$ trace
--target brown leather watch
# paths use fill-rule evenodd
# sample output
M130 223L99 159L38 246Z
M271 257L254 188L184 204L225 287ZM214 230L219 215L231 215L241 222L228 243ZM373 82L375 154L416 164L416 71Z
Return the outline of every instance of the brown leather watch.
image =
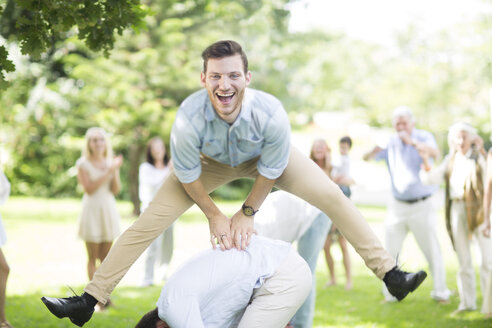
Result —
M242 207L242 211L244 215L249 216L254 216L258 211L257 209L256 211L250 206L248 206L243 203Z

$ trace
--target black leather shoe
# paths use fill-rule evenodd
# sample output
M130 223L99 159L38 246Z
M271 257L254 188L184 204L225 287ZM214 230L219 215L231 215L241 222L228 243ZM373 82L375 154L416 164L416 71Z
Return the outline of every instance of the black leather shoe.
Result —
M81 327L88 321L89 321L95 309L89 305L86 300L81 296L75 296L73 297L64 298L60 298L42 297L41 299L51 313L60 318L68 317L72 323L80 327Z
M426 272L422 270L416 273L409 273L401 270L397 267L395 267L386 273L383 279L389 292L400 301L406 297L409 292L413 292L425 279L427 276Z

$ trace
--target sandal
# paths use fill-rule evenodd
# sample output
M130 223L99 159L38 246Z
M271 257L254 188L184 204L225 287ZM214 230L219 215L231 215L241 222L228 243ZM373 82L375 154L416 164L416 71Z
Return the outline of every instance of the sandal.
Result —
M15 328L7 321L5 321L3 322L0 323L0 328Z

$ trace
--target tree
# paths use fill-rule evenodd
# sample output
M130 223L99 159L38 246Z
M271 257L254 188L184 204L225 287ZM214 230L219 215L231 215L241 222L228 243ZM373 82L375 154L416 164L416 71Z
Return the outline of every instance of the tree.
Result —
M144 27L143 19L148 12L139 0L51 0L47 1L27 0L5 0L0 2L0 33L5 39L17 41L20 45L23 54L32 56L34 60L40 59L43 54L50 55L54 50L56 42L64 39L73 34L77 35L79 39L84 41L89 48L94 51L102 51L107 55L114 45L115 39L115 32L121 35L124 29L131 27L137 29ZM5 45L0 45L0 89L5 88L7 84L4 73L14 71L13 62L7 58L8 54Z

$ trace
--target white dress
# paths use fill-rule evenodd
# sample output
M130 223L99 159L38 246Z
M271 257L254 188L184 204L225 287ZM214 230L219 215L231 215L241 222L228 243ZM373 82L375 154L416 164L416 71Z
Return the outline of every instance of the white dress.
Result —
M90 195L85 192L82 201L82 210L79 219L79 229L78 234L80 238L87 242L101 243L102 242L111 242L119 236L120 232L120 217L116 207L116 202L113 194L110 189L111 179L101 185L95 192ZM96 167L88 160L84 158L80 158L76 164L77 168L82 168L87 172L91 181L96 180L105 174L106 170L102 170ZM111 164L108 160L108 167Z
M10 194L10 184L8 180L2 171L0 171L0 205L4 204L9 196ZM0 215L0 248L4 246L6 243L7 239L4 227Z

